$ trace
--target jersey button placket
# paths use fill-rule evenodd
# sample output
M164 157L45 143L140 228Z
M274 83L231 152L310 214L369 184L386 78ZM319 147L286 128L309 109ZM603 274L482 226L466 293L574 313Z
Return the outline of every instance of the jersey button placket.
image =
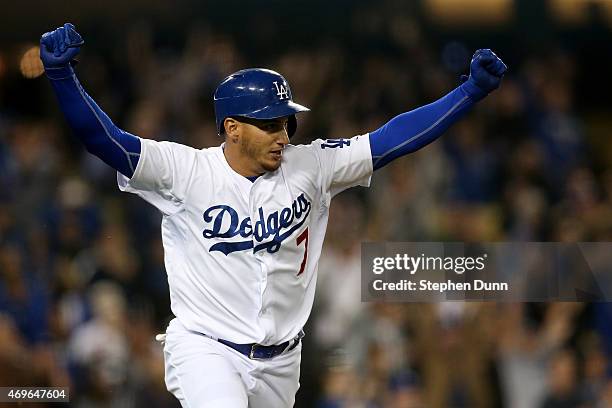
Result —
M260 288L260 307L259 316L263 316L266 312L266 308L263 303L264 295L267 285L267 269L264 263L262 262L260 263L261 267L262 275L261 279Z
M263 303L264 295L267 285L267 267L263 259L263 252L266 250L261 250L253 253L256 259L257 259L260 267L260 304L258 316L262 317L266 313L266 309ZM257 184L261 181L261 177L253 183L249 192L249 205L253 227L253 233L252 238L253 244L253 248L257 247L258 242L255 238L254 224L259 211L255 203L254 196Z

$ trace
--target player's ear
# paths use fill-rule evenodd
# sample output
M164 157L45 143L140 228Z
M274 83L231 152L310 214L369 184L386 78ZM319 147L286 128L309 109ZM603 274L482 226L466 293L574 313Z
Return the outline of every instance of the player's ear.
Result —
M240 123L233 118L229 117L224 120L224 127L226 135L228 141L235 143L239 142L238 141L238 137L239 133L238 131Z

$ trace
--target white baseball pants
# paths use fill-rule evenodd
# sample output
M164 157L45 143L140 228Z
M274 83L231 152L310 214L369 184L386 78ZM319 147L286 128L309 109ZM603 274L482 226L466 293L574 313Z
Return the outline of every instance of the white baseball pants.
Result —
M164 348L165 370L165 380L167 388L180 402L183 408L284 408L293 406L298 388L301 356L301 343L293 349L271 359L261 360L252 360L231 348L205 336L188 331L175 317L170 323L166 332Z

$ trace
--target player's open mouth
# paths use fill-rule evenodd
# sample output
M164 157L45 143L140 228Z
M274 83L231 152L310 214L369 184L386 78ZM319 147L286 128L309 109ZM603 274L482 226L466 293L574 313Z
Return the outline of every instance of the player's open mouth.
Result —
M282 156L282 151L280 150L278 151L274 151L270 152L272 156L275 160L280 160Z

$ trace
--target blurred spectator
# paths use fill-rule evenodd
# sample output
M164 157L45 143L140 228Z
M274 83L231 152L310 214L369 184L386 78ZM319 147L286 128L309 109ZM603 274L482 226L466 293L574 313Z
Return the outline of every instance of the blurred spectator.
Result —
M77 382L77 393L76 406L124 406L126 398L134 398L126 389L130 363L129 358L129 346L125 333L127 328L126 313L126 302L119 287L115 284L108 282L100 282L92 286L89 292L93 315L92 319L80 326L73 332L68 345L68 351Z
M577 381L577 364L575 354L569 350L560 350L552 359L549 369L549 393L542 405L543 408L570 408L583 406L584 399L579 393Z
M34 275L27 267L25 258L19 248L8 246L0 247L0 310L10 317L29 344L34 344L47 340L48 318L47 314L49 309L47 288L44 281Z
M334 221L329 227L323 252L319 263L318 290L314 308L315 312L321 316L316 322L315 331L318 346L324 349L329 350L342 346L350 335L357 318L361 316L364 306L355 294L360 292L361 285L360 262L361 237L363 236L365 210L358 197L346 194L339 197L333 203L330 210L330 216Z

